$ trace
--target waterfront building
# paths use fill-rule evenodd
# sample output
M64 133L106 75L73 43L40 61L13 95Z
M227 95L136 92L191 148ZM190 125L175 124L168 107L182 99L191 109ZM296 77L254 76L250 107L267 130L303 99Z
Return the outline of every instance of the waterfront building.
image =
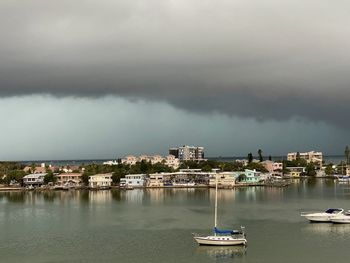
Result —
M23 181L24 185L29 186L40 186L44 184L44 177L48 174L46 173L38 173L36 174L30 174L23 177Z
M169 150L169 154L172 155L173 155L181 161L204 161L204 148L205 147L183 145L185 146L174 148L170 148Z
M346 175L350 176L350 166L347 166L346 169Z
M295 178L298 178L306 172L306 171L305 167L288 167L286 168L290 171L287 174L287 176Z
M238 176L239 178L240 176L240 183L257 183L264 180L263 179L266 177L263 177L261 172L255 170L245 169L245 171L243 172L237 172Z
M235 185L236 185L236 181L238 176L236 172L221 172L223 173L219 173L211 174L209 177L209 186L211 187L215 187L216 185L216 180L219 187L231 187Z
M292 161L297 160L297 158L303 159L307 161L307 163L313 163L319 167L321 168L322 167L323 157L323 153L321 152L309 151L311 152L300 152L302 153L294 152L288 153L287 158L288 161Z
M78 185L81 184L82 180L81 181L82 175L81 173L61 173L63 174L59 174L55 175L57 179L57 182L55 182L59 185L63 185L67 183L70 183Z
M92 188L107 188L111 187L112 183L112 174L110 173L106 174L98 174L90 176L88 181L89 183L89 187Z
M147 182L147 186L150 187L163 187L164 185L164 178L163 174L159 174L157 173L155 174L150 174L148 179Z
M125 178L121 178L120 181L120 186L122 186L141 187L145 186L145 182L146 176L145 174L128 174L130 175L126 175Z

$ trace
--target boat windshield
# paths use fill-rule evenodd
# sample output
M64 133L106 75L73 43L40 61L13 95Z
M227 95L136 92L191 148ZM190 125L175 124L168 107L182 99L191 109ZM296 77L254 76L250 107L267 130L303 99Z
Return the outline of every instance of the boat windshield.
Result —
M334 214L338 213L342 211L341 209L330 209L326 210L326 213L330 214Z

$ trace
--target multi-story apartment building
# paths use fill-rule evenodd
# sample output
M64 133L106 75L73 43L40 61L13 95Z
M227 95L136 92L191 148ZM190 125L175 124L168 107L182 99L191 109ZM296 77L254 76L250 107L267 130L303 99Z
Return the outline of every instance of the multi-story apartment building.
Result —
M307 163L313 163L322 168L323 156L322 152L319 152L311 151L309 152L304 152L300 153L296 152L288 153L287 158L288 161L292 161L297 159L298 158L303 159L307 161Z
M123 164L134 165L138 162L145 161L145 162L149 162L153 164L160 163L164 162L164 164L174 169L178 169L180 164L179 159L172 155L169 155L165 157L163 157L160 155L149 156L147 155L142 155L138 157L137 157L130 155L121 160Z
M169 150L169 154L173 155L181 161L201 161L205 160L204 157L204 147L193 146L183 145L185 146L174 148L170 148Z

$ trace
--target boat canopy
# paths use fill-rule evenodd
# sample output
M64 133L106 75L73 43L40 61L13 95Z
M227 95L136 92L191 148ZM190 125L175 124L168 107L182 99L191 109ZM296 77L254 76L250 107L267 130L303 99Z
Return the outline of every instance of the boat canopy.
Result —
M340 209L336 208L337 209L330 209L326 210L326 213L331 214L338 212L344 211L342 210L344 209Z
M221 230L215 227L214 229L214 233L219 234L232 234L230 235L235 234L241 234L242 232L243 231L233 230Z

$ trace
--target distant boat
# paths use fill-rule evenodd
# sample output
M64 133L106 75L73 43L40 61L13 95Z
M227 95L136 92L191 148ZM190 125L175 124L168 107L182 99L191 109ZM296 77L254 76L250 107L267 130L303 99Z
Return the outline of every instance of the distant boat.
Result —
M350 176L348 175L338 175L337 178L339 182L350 182Z
M195 234L194 233L194 238L200 246L201 245L226 246L242 245L246 245L247 244L247 240L244 231L245 227L241 227L241 230L219 230L217 227L217 194L218 190L217 175L216 176L215 199L215 208L214 231L214 235L203 236Z
M307 219L311 222L332 222L332 218L333 219L343 214L344 210L345 209L339 208L332 208L330 209L329 209L324 212L308 213L310 212L305 213L305 212L301 214L301 216L306 218Z

